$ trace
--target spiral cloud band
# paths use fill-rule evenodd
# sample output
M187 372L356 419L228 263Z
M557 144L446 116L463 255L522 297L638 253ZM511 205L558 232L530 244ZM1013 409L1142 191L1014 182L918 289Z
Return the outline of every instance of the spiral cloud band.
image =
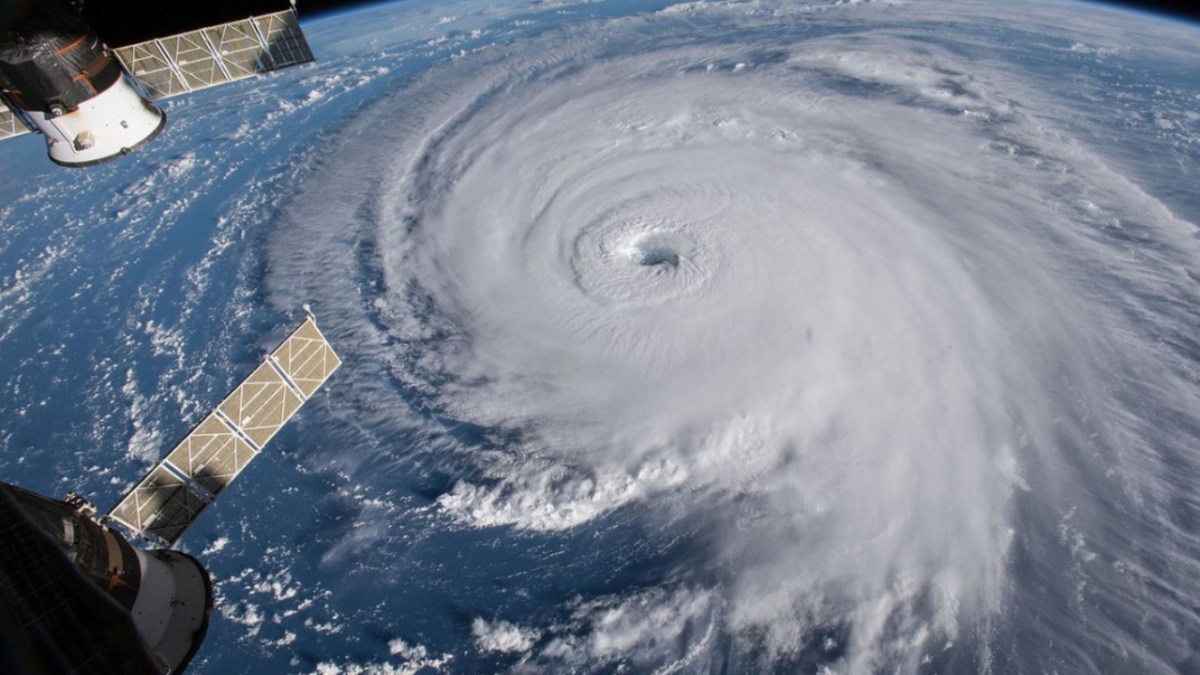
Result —
M271 248L272 298L283 307L308 294L323 296L331 331L356 354L359 397L338 404L369 409L364 425L382 439L380 463L436 448L455 476L428 496L429 517L450 528L501 528L547 546L588 528L618 528L611 560L636 557L644 542L683 542L684 562L650 567L638 590L584 590L562 597L559 618L475 610L472 626L480 650L518 655L523 668L549 671L617 664L695 672L730 664L733 671L825 666L848 672L993 669L1166 671L1181 667L1199 635L1187 598L1197 598L1195 519L1196 460L1181 453L1198 436L1194 314L1179 307L1195 300L1196 227L1137 186L1143 176L1097 151L1063 121L1082 116L977 29L1016 30L1022 20L1053 27L1065 46L1116 39L1109 24L1085 24L1064 7L1012 9L978 5L811 5L697 2L624 18L600 18L467 53L414 78L347 123L336 151L317 165L289 206Z

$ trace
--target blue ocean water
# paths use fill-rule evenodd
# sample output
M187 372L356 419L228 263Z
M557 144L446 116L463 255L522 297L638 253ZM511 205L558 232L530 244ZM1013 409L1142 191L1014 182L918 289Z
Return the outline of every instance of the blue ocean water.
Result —
M287 332L308 301L346 365L181 542L211 568L220 605L192 672L1184 672L1196 668L1197 528L1198 367L1200 86L1192 61L1196 27L1074 3L599 2L392 2L304 22L318 63L165 102L170 127L160 139L119 162L79 172L50 166L36 136L6 142L0 165L0 471L5 481L50 494L78 490L106 509ZM675 265L641 265L639 241L680 241Z

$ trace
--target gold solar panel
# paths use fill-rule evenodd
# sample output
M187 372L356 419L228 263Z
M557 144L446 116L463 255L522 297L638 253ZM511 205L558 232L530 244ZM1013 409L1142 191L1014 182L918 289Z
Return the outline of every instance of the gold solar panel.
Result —
M295 413L303 402L272 365L264 362L219 405L218 411L260 448L268 442L275 434Z
M267 57L272 69L279 69L314 61L314 57L293 12L284 11L253 18L255 26L268 47Z
M208 501L191 491L185 481L160 464L155 466L111 512L108 516L140 534L174 543L207 505Z
M189 88L173 62L165 51L165 47L157 41L150 41L116 49L115 53L126 69L142 86L150 99L161 99L189 92Z
M266 72L313 61L313 56L293 9L226 23L118 48L115 52L129 74L140 83L151 99L160 99L258 75Z
M258 452L213 412L169 453L164 461L182 475L189 476L214 496L220 493Z
M296 386L306 398L312 395L342 363L311 319L306 321L273 352L271 356L287 376Z
M310 316L177 445L106 516L136 533L172 545L208 504L236 478L264 446L342 363Z
M15 113L7 107L3 101L0 101L0 139L8 138L28 133L29 129L18 119Z

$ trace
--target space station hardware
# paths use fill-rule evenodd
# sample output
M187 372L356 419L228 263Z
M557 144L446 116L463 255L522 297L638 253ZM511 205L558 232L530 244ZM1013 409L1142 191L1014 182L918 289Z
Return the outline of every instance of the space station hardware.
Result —
M143 98L125 78L120 65L81 17L51 2L39 6L39 11L5 36L0 49L0 83L8 110L7 129L15 132L14 114L33 129L45 135L50 160L65 166L87 166L118 156L149 140L159 132L165 122L164 114Z
M152 99L156 100L255 76L262 73L314 61L314 57L300 28L293 9L254 17L122 47L115 50L116 56Z
M6 672L161 674L181 672L192 659L205 635L214 600L209 575L198 560L171 547L201 513L342 363L310 315L103 518L95 519L95 507L74 493L59 501L0 482L0 529L6 545L0 548L0 645L4 645ZM158 548L140 550L108 524L116 522Z
M60 0L23 1L15 19L0 28L0 140L32 131L44 134L50 159L61 166L84 167L117 158L153 139L165 126L165 114L151 102L315 60L299 26L293 6L285 10L206 27L110 50L80 15L80 3L60 4Z
M212 411L105 516L105 520L116 522L138 535L165 545L172 545L200 514L259 453L263 447L315 392L342 363L310 316Z

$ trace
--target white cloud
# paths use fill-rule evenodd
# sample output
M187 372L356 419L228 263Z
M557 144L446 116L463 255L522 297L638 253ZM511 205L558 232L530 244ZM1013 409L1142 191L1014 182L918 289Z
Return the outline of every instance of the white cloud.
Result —
M472 634L477 645L481 650L490 652L513 653L527 652L540 637L541 633L538 629L520 627L507 621L499 620L490 622L478 616L472 623Z

